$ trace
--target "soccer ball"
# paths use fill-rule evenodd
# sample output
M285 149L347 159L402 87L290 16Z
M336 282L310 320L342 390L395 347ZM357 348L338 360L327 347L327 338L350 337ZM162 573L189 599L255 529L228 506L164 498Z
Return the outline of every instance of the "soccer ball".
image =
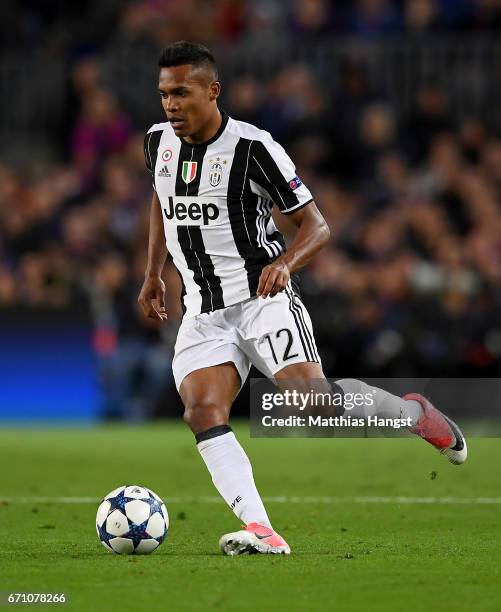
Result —
M168 532L169 520L166 507L160 497L150 490L144 487L133 485L124 485L110 492L99 505L96 518L96 528L99 539L109 551L121 554L148 554L154 551L164 540Z

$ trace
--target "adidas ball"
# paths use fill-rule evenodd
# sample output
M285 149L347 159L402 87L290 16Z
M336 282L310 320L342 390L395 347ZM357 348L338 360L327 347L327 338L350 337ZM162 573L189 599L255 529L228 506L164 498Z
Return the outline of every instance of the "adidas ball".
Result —
M169 520L166 507L160 497L150 490L144 487L133 485L124 485L107 494L97 509L96 524L97 533L101 542L109 551L121 554L148 554L154 551L164 540L168 532Z

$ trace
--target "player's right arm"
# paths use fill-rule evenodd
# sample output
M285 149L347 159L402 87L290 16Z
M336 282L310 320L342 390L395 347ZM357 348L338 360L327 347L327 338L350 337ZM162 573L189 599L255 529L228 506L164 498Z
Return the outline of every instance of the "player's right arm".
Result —
M148 253L148 258L144 282L138 298L138 302L144 314L148 317L157 320L163 321L167 320L167 316L164 299L165 293L165 285L161 277L167 256L161 208L157 193L154 192L151 202Z

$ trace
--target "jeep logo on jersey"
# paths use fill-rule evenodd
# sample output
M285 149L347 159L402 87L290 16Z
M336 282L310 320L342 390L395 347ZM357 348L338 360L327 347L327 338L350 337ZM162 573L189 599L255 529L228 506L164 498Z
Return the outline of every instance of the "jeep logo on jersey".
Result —
M217 187L221 183L222 177L222 168L223 170L221 163L215 162L210 166L209 175L209 182L212 187Z
M182 172L182 178L185 183L188 184L192 182L195 179L197 171L197 162L187 161L183 161Z
M172 196L168 196L168 206L163 208L166 219L184 222L180 225L207 225L219 217L219 210L217 205L212 202L202 201L198 201L194 198L186 197L176 197L176 203Z

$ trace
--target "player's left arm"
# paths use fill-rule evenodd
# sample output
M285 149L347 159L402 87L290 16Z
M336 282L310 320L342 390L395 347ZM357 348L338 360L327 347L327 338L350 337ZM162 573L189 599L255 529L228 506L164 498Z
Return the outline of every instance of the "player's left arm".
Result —
M298 210L287 215L297 228L294 238L287 251L280 256L270 264L262 269L256 294L264 298L268 296L272 297L286 288L292 273L308 264L318 251L322 249L329 240L330 236L330 230L323 216L313 201Z

